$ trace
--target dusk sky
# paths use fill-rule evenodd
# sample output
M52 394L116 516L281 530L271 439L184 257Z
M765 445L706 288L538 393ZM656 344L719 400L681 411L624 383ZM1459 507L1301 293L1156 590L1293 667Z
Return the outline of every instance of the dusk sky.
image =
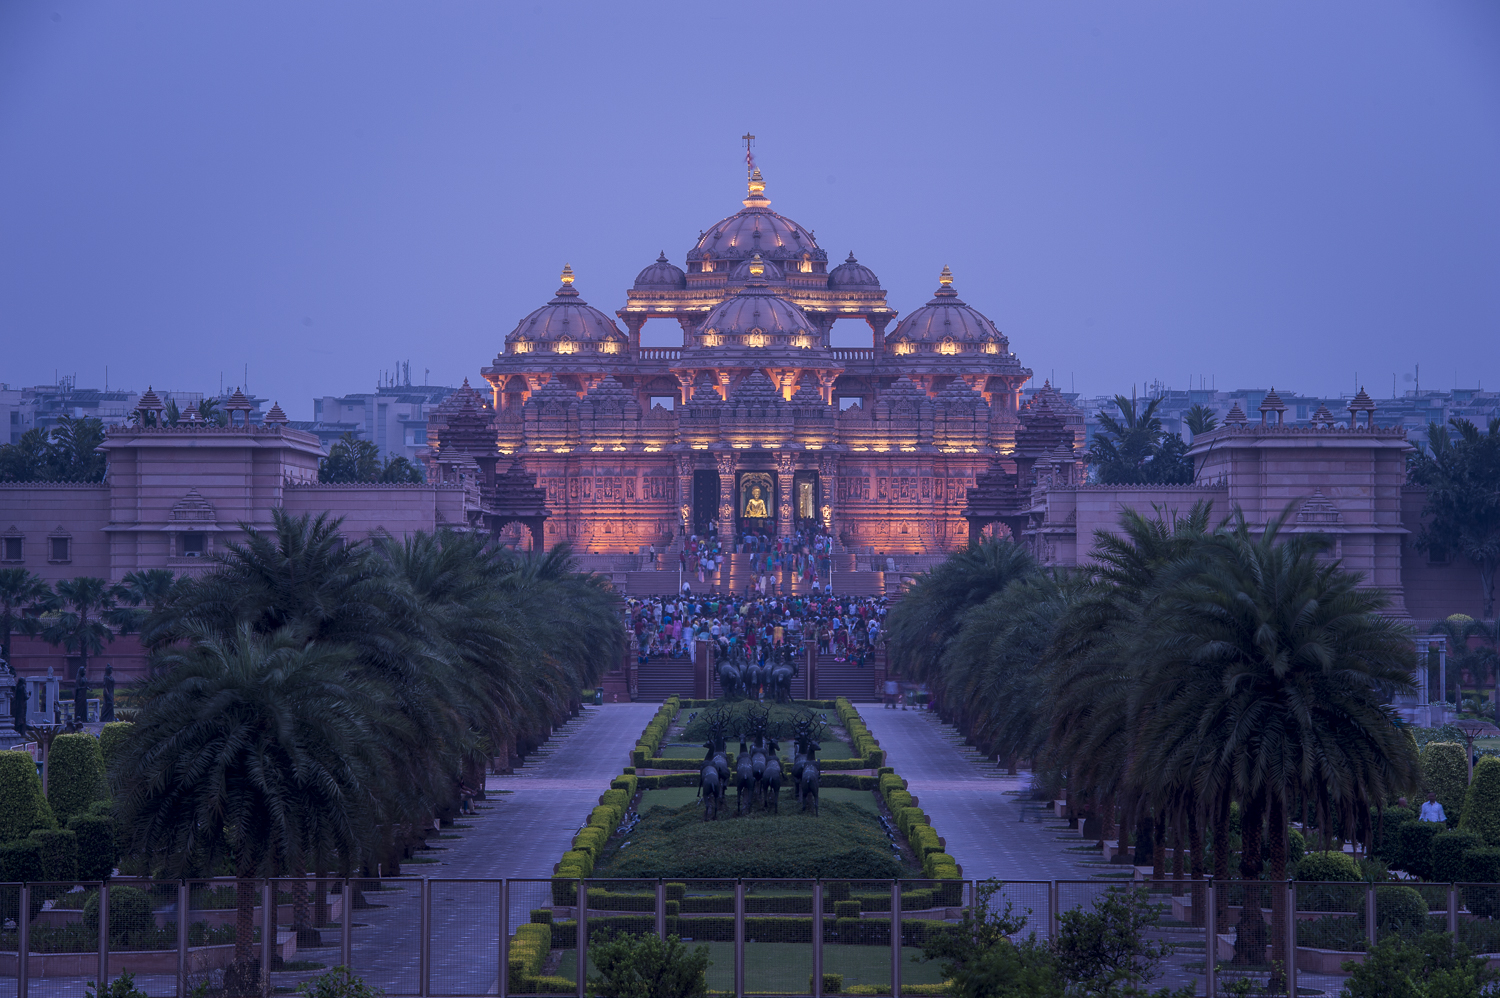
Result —
M298 419L312 418L311 397L372 389L380 371L410 360L414 382L476 381L521 317L551 297L568 262L584 299L612 314L637 273L663 250L679 266L701 230L741 207L745 132L752 132L773 208L809 227L835 263L854 250L903 314L927 301L945 264L962 298L996 320L1022 362L1066 390L1108 394L1150 381L1327 392L1408 390L1418 364L1422 387L1500 386L1500 4L1449 2L669 4L52 2L11 0L0 6L0 381L21 387L76 373L79 385L111 387L215 391L244 382ZM645 343L679 344L677 325L647 324ZM835 342L867 345L868 327L842 322Z

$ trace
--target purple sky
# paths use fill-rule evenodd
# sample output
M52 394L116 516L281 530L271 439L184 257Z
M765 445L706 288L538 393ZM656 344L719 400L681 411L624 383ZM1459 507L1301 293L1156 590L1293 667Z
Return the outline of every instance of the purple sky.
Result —
M475 380L521 317L551 296L568 261L585 300L612 313L637 272L663 249L679 264L701 230L740 207L744 132L752 131L774 208L810 227L835 261L852 250L879 275L902 314L926 301L946 263L963 298L996 320L1024 364L1088 394L1121 391L1150 378L1338 393L1363 380L1378 397L1419 364L1424 387L1500 383L1500 4L1479 2L809 4L181 3L12 0L0 6L0 381L25 386L75 372L80 384L162 388L216 390L223 379L278 399L293 418L310 418L312 396L371 389L379 370L409 359L415 381ZM659 322L646 327L647 343L679 340Z

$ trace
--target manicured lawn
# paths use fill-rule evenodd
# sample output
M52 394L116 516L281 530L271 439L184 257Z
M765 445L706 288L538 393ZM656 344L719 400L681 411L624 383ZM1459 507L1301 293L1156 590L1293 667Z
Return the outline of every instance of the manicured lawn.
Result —
M807 993L812 967L812 944L747 942L745 947L746 991L772 993ZM823 948L825 973L843 973L845 985L889 985L891 950L887 947L825 944ZM734 945L728 942L700 943L688 943L691 948L705 944L710 950L711 965L706 975L710 990L733 991ZM922 951L912 947L902 947L902 982L909 984L933 984L942 982L937 963L912 962ZM577 950L565 950L557 974L576 981ZM590 960L588 974L597 974Z
M701 743L664 744L659 750L659 758L687 758L702 759L705 753ZM818 756L827 759L844 759L855 757L852 749L847 743L835 737L827 736L822 743ZM793 740L789 738L781 744L781 755L789 760L794 752ZM729 752L734 753L738 747L737 740L731 740L727 746Z
M780 813L755 812L744 816L733 815L733 793L729 796L730 812L711 822L705 822L689 787L650 792L641 812L642 819L625 844L615 835L595 868L595 877L628 879L662 877L795 879L818 877L837 879L887 879L915 874L891 850L887 836L876 815L870 792L832 791L821 797L819 814L798 811L790 792L784 790ZM678 793L685 803L676 807L652 806L649 795Z
M644 791L638 811L643 815L653 807L679 808L697 802L695 788L678 787L657 790ZM855 805L874 814L879 814L873 791L866 791L832 788L820 789L819 799L821 803L836 801ZM780 806L783 814L798 809L797 801L790 787L784 786L781 792ZM733 815L736 794L732 786L726 799L731 813L720 820Z

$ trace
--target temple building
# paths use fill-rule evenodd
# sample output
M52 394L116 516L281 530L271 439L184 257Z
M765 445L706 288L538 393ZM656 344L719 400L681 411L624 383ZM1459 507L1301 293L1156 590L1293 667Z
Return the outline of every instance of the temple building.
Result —
M742 209L704 229L679 268L663 254L643 269L613 316L585 302L569 267L554 298L521 319L483 375L490 389L484 403L499 454L519 460L545 493L547 543L568 539L584 552L633 554L648 544L667 549L685 534L739 536L751 530L783 535L814 525L833 533L846 551L936 555L967 542L966 494L995 458L1011 453L1021 426L1020 389L1032 374L1011 351L1008 339L985 314L961 300L945 265L931 300L899 320L875 274L852 254L833 268L810 230L771 209L761 172L753 171ZM445 414L475 404L472 388L435 412L428 425L433 480L458 482L471 452L446 437ZM642 347L640 330L651 320L676 322L682 333L681 347ZM830 335L840 319L868 327L870 347L834 347Z

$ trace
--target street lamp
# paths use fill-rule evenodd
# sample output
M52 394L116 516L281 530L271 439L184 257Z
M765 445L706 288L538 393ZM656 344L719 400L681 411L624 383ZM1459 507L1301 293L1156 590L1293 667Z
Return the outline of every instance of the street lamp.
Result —
M1488 721L1473 719L1466 719L1454 722L1454 727L1464 736L1466 743L1466 762L1468 769L1468 782L1472 783L1473 773L1473 743L1476 738L1483 737L1491 737L1500 735L1500 729Z

